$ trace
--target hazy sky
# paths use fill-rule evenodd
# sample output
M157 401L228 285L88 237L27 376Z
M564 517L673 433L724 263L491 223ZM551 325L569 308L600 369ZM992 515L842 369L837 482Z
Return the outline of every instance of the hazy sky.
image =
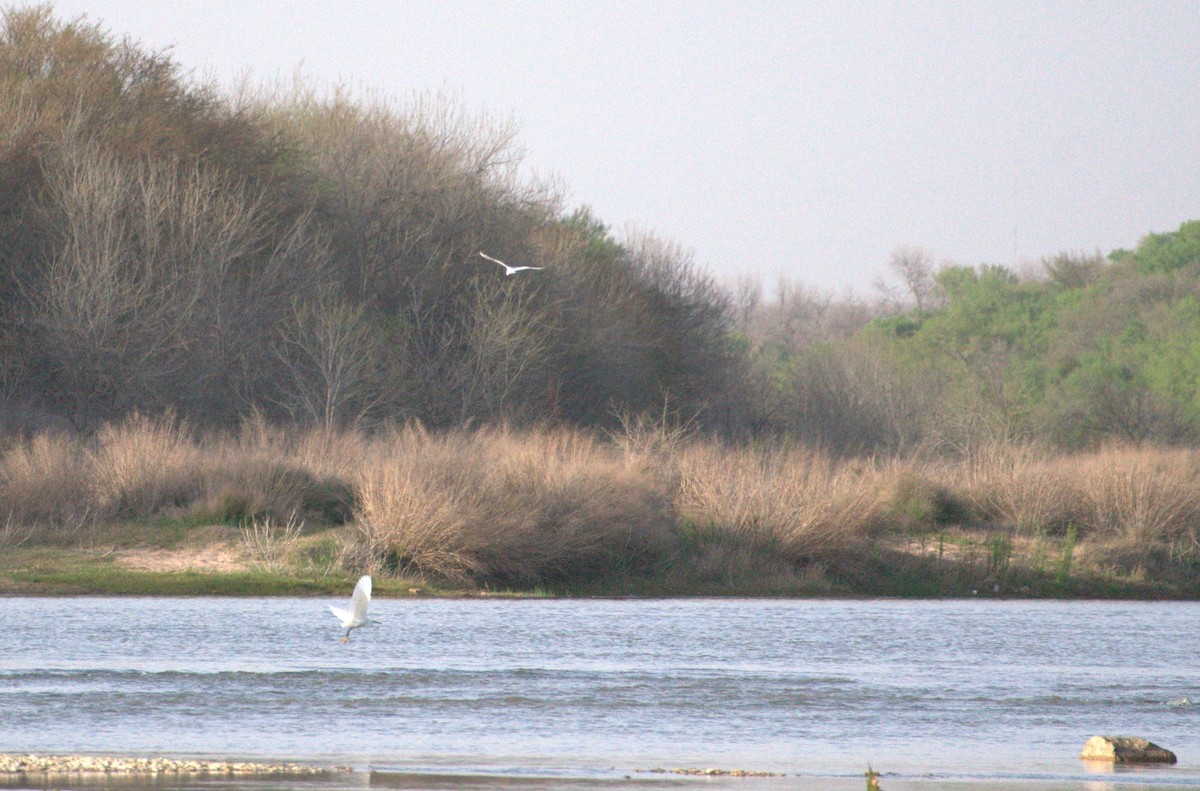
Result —
M610 227L649 229L695 250L696 261L723 280L754 272L769 284L781 275L818 289L867 295L897 245L921 245L939 262L1021 264L1061 251L1131 247L1148 232L1175 230L1186 219L1200 219L1200 1L1049 2L958 0L951 2L548 2L360 2L324 0L73 0L53 3L59 16L86 15L154 50L170 46L180 65L226 83L247 70L264 79L290 75L298 64L311 77L366 86L402 99L418 91L449 90L468 108L516 120L529 167L559 177L569 190L569 205L588 204Z

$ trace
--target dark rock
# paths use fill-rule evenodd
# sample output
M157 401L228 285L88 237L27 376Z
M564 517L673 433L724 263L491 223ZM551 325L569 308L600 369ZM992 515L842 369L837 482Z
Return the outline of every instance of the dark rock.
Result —
M1085 744L1080 758L1086 760L1098 760L1119 763L1164 763L1173 764L1177 762L1176 754L1141 737L1117 736L1093 736Z

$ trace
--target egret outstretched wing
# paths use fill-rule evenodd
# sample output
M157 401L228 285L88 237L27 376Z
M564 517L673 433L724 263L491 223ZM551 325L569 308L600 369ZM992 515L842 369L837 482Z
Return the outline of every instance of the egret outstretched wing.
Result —
M505 275L511 275L518 271L529 270L540 270L544 267L522 266L511 266L500 260L486 254L480 251L480 256L486 259L501 265L505 270Z
M349 610L343 609L332 605L328 605L331 612L342 622L342 626L348 631L342 641L344 643L349 639L350 631L355 628L367 625L374 622L366 616L367 610L371 594L372 584L370 575L363 575L358 581L352 594Z
M366 620L366 615L372 589L372 581L370 575L364 575L358 581L354 589L351 600L351 613L355 622L361 622Z

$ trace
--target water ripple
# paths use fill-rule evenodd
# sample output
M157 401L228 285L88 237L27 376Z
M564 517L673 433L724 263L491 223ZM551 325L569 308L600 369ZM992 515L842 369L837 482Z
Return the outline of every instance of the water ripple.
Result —
M39 633L36 646L0 640L0 742L6 750L148 752L192 751L210 754L303 758L326 754L355 765L474 767L503 773L517 767L723 766L859 776L867 763L896 772L997 773L1021 770L1058 778L1079 774L1079 747L1092 733L1133 729L1170 748L1200 743L1192 635L1200 633L1200 604L821 601L380 601L371 605L386 626L358 632L343 646L336 625L313 600L157 600L0 598L0 629Z

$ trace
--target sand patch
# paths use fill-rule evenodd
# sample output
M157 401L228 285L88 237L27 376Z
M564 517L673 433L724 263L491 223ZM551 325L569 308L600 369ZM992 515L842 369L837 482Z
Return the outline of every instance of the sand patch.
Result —
M235 529L222 526L200 527L191 533L186 545L171 549L142 547L114 550L113 555L115 563L125 568L158 572L175 572L191 570L201 572L236 572L249 570L252 564L241 544L240 534Z

